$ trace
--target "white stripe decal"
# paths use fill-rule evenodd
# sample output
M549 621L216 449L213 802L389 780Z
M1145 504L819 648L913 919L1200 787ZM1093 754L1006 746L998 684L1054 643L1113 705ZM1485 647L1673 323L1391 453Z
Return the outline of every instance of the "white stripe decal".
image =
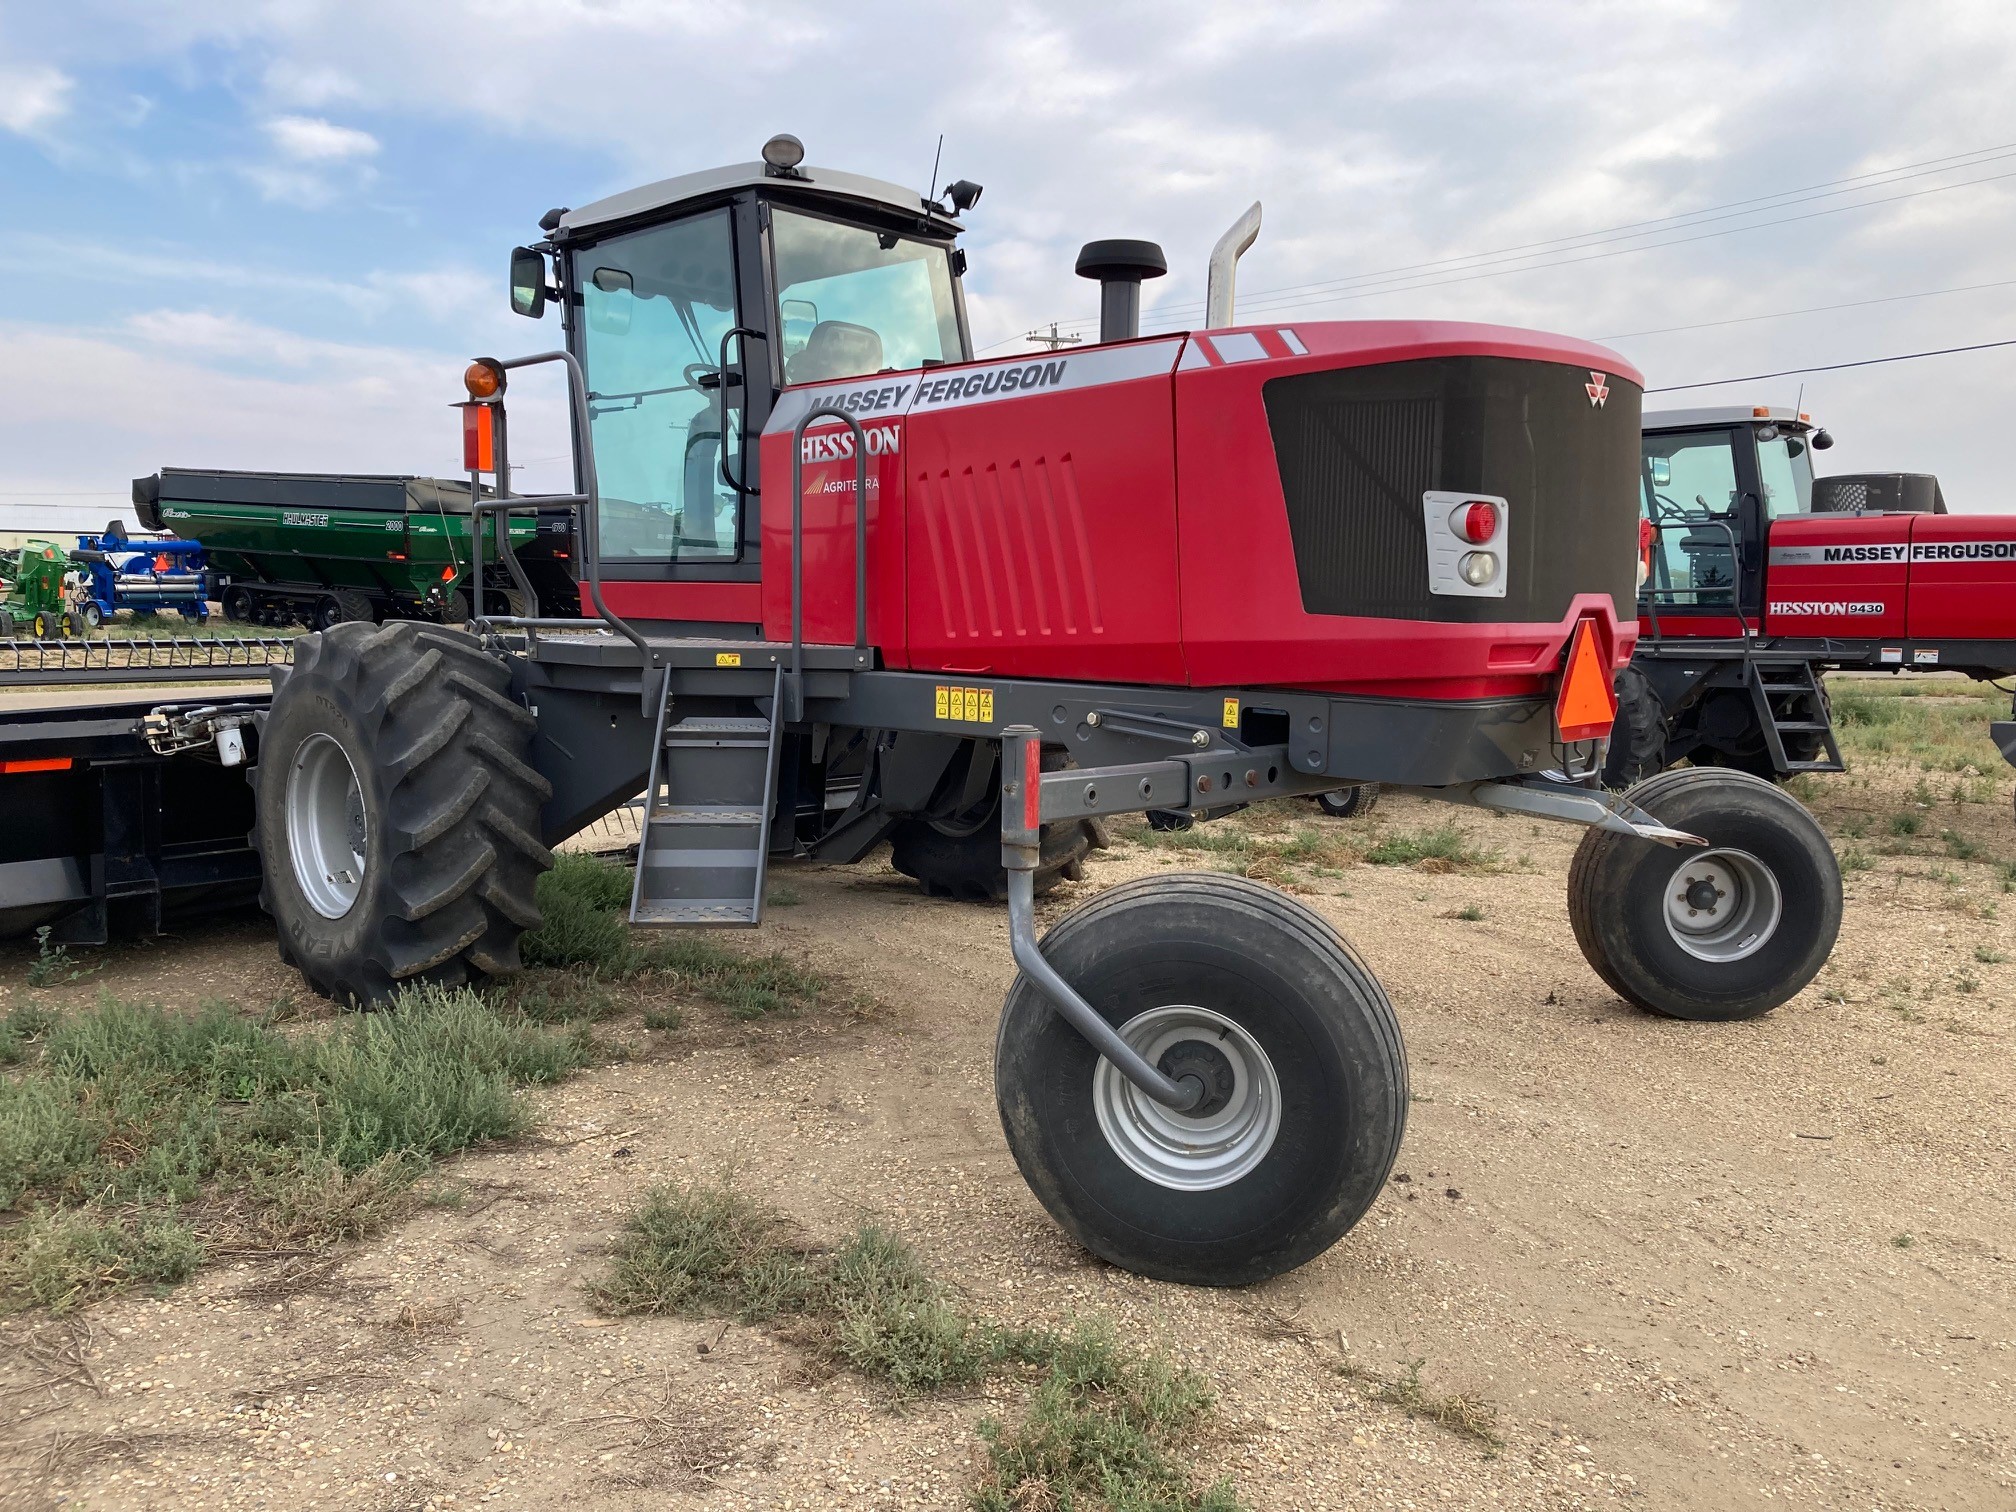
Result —
M780 397L765 426L765 434L788 431L815 406L834 405L861 419L889 419L1014 398L1038 392L1058 392L1167 375L1173 371L1183 342L1172 339L1102 348L1070 355L1034 354L981 365L884 375L833 385L787 389Z
M1215 354L1225 363L1234 363L1265 359L1267 354L1257 335L1251 332L1242 331L1213 336L1206 338Z
M1278 333L1285 344L1292 353L1298 356L1307 354L1308 349L1294 330L1287 328L1280 328Z

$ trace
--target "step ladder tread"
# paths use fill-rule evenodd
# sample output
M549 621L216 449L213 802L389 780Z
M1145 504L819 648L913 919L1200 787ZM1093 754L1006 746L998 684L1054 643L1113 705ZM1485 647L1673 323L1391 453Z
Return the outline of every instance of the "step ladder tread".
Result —
M668 901L647 898L640 901L634 920L640 923L716 923L753 922L754 904L750 898L733 898Z
M1795 721L1777 720L1774 727L1781 733L1791 732L1798 733L1815 733L1827 730L1831 727L1824 721Z
M763 812L760 808L744 806L668 805L649 809L648 820L651 824L692 825L757 825L762 822Z
M666 735L710 733L760 734L767 735L771 727L771 720L753 717L707 717L677 721L666 726Z

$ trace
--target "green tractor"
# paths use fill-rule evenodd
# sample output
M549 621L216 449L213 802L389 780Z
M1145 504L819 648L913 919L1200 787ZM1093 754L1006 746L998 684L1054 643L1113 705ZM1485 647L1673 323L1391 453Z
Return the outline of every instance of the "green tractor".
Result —
M78 619L68 605L66 579L71 564L68 552L57 543L32 539L16 552L0 551L0 638L11 638L25 630L35 639L76 638L80 632Z

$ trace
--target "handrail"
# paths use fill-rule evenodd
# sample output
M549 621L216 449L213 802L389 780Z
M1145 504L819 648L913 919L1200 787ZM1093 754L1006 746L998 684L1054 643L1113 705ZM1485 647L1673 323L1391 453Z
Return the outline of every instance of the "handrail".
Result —
M792 553L791 610L792 640L790 720L803 718L803 492L804 439L809 425L823 419L837 419L847 424L853 436L856 479L855 498L856 571L855 576L855 651L865 651L867 644L866 558L867 484L867 449L864 429L854 415L833 405L818 405L807 412L796 424L792 437Z
M1725 519L1711 518L1704 520L1684 520L1671 523L1693 529L1711 526L1722 531L1729 539L1733 574L1730 590L1730 604L1738 623L1740 636L1747 649L1751 633L1741 602L1743 573L1739 543L1734 529ZM1658 614L1658 596L1656 588L1651 590L1649 580L1646 601L1652 622L1654 640L1663 642L1664 637ZM1650 522L1656 536L1664 533L1665 525L1655 520ZM1686 590L1698 595L1701 589ZM1697 600L1696 608L1702 607Z
M725 443L727 432L728 392L727 349L730 339L742 337L744 404L744 424L742 431L746 448L747 396L750 390L746 373L746 344L749 336L767 342L766 334L753 328L737 325L723 333L719 346L719 360L717 366L719 403L721 410L721 443L718 468L722 481L737 495L738 501L751 495L754 491L746 483L730 476L727 469L727 450ZM744 480L748 475L747 458L741 446L737 448Z
M652 654L648 641L636 628L609 609L603 597L600 562L599 491L588 408L585 372L572 352L557 350L497 362L506 371L551 362L562 362L567 372L570 411L573 422L571 442L581 487L578 494L546 496L538 495L516 496L523 502L516 507L537 507L544 503L574 503L580 525L576 548L581 557L590 600L600 620L636 645L643 659L645 694L648 700ZM508 463L499 434L495 458L499 480L508 479Z

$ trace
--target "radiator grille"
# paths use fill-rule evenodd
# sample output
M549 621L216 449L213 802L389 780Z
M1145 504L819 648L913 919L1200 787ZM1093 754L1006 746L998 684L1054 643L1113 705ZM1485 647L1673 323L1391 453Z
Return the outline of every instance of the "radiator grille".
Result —
M1591 403L1589 370L1511 358L1449 357L1296 375L1271 381L1264 390L1305 609L1313 613L1451 621L1558 621L1576 592L1609 591L1622 618L1634 611L1640 392L1612 375L1601 407ZM1469 599L1430 595L1421 500L1427 490L1473 491L1507 499L1510 524L1505 599Z

